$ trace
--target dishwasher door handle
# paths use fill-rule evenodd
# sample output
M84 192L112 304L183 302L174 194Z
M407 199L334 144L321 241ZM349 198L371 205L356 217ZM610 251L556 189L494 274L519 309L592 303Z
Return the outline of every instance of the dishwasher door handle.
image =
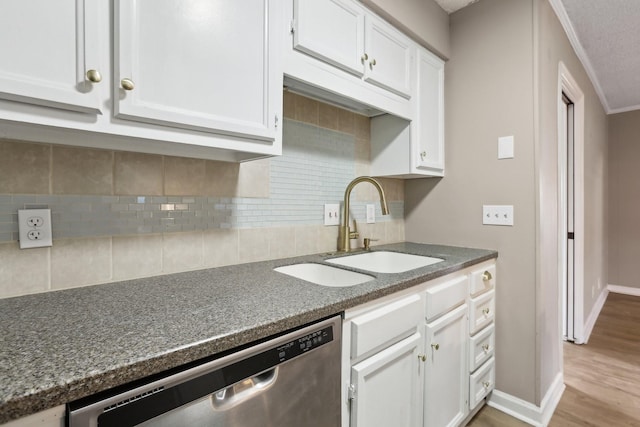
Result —
M234 384L214 393L210 397L212 406L215 411L226 411L251 398L269 389L277 381L279 367L276 367L262 373L246 379Z

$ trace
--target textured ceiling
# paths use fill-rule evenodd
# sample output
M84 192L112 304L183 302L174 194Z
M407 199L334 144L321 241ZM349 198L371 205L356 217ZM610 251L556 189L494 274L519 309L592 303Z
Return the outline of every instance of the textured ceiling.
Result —
M586 69L608 113L612 113L640 109L640 0L560 0L572 29L564 22L565 31L574 33L572 44Z
M576 53L580 59L590 78L607 113L614 113L640 109L640 0L549 0L560 20ZM478 0L435 0L446 12L452 13Z

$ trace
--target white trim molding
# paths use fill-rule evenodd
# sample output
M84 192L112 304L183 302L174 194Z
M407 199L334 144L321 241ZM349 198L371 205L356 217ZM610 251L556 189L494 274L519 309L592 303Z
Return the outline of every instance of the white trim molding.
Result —
M565 389L562 373L558 373L541 402L540 407L526 401L498 390L494 390L487 401L488 405L531 425L537 427L546 427L550 421L553 414L560 400Z
M640 296L640 288L631 287L608 284L607 288L609 292L616 293L633 296Z
M606 286L600 293L592 309L590 314L585 323L584 332L584 338L583 342L575 342L578 344L586 344L592 332L598 317L605 303L610 290ZM640 289L637 290L640 292Z
M551 6L559 20L565 32L576 55L582 64L607 114L610 114L614 112L610 107L596 74L587 55L578 38L574 28L563 5L561 0L548 0Z

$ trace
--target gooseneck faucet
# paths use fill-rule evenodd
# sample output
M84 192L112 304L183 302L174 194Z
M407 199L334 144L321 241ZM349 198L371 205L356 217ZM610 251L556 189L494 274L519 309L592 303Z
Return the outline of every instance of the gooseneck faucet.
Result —
M389 213L387 204L384 192L379 182L372 177L364 176L360 176L351 181L346 188L344 198L342 219L343 221L339 228L338 247L338 251L347 252L351 250L350 243L350 239L359 237L357 231L352 232L349 226L349 216L350 196L351 192L356 185L362 182L369 182L377 189L379 194L382 213L382 215L388 215Z

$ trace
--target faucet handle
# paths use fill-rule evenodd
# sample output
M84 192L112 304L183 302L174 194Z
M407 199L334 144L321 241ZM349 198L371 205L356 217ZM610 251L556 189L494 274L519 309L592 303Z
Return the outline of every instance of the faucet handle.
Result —
M380 239L364 238L364 249L366 250L370 250L370 243L373 242L377 241Z
M356 239L359 237L359 233L357 229L357 223L354 218L353 223L353 227L349 234L349 238L352 239Z

